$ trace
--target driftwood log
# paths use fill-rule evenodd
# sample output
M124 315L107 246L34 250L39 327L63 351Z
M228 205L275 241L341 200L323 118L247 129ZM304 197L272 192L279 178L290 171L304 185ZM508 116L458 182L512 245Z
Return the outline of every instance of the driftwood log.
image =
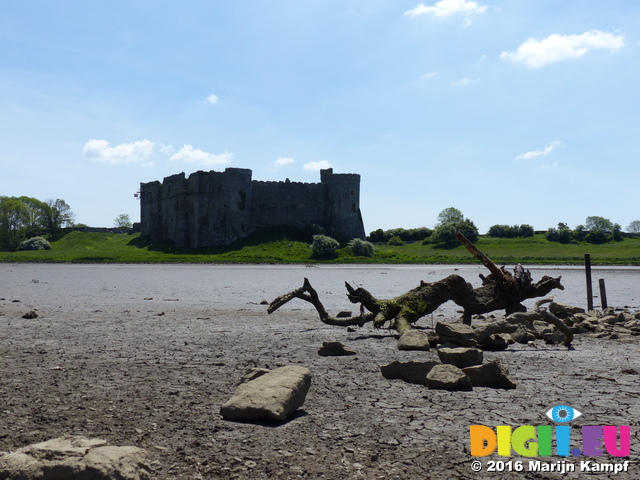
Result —
M307 301L315 307L322 323L341 326L363 325L371 321L377 329L388 323L389 328L395 329L400 335L419 319L433 312L447 301L452 301L463 308L463 322L470 326L472 315L504 309L507 315L517 312L525 312L526 308L520 303L525 300L544 296L554 289L564 289L560 282L561 277L554 278L545 276L537 283L533 283L530 272L519 265L515 267L513 273L498 267L458 231L458 239L491 273L487 276L480 275L483 285L475 289L459 275L451 275L439 281L431 283L420 282L417 287L393 299L379 300L362 287L355 288L345 282L348 298L351 302L360 304L360 315L346 318L331 317L327 312L310 282L305 278L302 287L276 298L268 308L268 314L272 313L292 299L297 298Z

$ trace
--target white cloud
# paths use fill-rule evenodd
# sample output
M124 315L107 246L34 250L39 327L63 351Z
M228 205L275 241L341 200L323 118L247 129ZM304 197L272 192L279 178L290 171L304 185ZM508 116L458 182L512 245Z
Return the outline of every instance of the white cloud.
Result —
M303 169L306 171L318 171L322 169L325 169L332 168L331 162L324 160L321 161L314 161L307 163L303 165Z
M452 86L457 87L465 87L469 86L478 81L477 79L467 78L465 78L458 81L452 83Z
M195 149L190 145L184 145L179 151L170 157L170 161L196 164L202 166L216 166L229 164L235 154L229 152L225 152L221 154L213 154L205 152L199 149Z
M562 141L554 141L541 150L537 150L528 152L521 154L516 157L517 160L526 160L537 157L545 157L558 147L562 145Z
M427 6L422 2L414 8L405 12L404 15L415 17L421 15L432 15L441 18L446 18L455 15L460 15L465 17L465 24L469 25L473 17L486 12L489 6L480 6L477 2L470 0L442 0L431 6Z
M425 81L435 77L436 75L437 77L438 72L431 72L427 73L420 75L419 80L421 81Z
M282 167L289 164L293 163L296 161L292 158L287 158L284 157L276 159L273 163L273 165L277 167Z
M616 51L624 46L624 37L596 30L592 30L579 35L567 35L553 34L542 40L530 38L526 41L514 52L502 52L500 58L524 64L529 68L538 68L553 63L582 57L591 50L598 49L604 49L612 51Z
M213 93L206 98L209 103L213 105L217 103L219 101L219 97Z
M86 142L83 148L83 152L84 158L92 160L115 164L132 163L146 163L153 153L155 147L154 143L146 139L129 143L122 144L112 147L107 140L92 139Z

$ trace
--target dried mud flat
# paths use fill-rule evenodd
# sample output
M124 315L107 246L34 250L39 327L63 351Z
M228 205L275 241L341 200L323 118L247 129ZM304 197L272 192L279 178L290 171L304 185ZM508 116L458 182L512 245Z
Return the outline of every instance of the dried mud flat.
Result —
M114 445L135 445L152 454L154 474L159 479L267 479L280 478L345 479L599 478L640 479L640 348L637 343L578 336L572 351L538 341L534 346L515 345L502 352L485 352L485 361L501 359L518 385L515 390L476 388L470 392L440 391L381 377L380 366L393 361L438 359L435 352L398 351L392 333L367 327L353 331L322 325L310 305L293 302L269 317L262 302L301 285L303 276L309 276L331 312L350 309L341 287L344 279L363 285L382 297L392 297L423 280L435 281L448 273L438 269L261 267L105 266L4 265L0 266L0 453L70 433L102 438ZM600 463L618 463L630 459L629 471L616 474L573 472L487 472L488 460L525 460L493 456L481 459L484 471L473 473L469 451L469 425L551 425L544 412L559 404L572 406L583 413L573 425L631 425L631 456L622 460L607 455L588 459ZM274 367L296 363L310 368L314 380L303 409L282 425L228 422L219 416L219 406L230 397L237 379L248 367ZM317 354L324 341L337 340L359 353L355 356L325 357ZM420 328L430 329L436 321L458 321L454 306L419 321ZM22 315L37 308L38 319L22 319ZM476 271L459 272L472 282ZM536 458L554 464L561 457ZM583 458L569 458L566 462L578 465Z

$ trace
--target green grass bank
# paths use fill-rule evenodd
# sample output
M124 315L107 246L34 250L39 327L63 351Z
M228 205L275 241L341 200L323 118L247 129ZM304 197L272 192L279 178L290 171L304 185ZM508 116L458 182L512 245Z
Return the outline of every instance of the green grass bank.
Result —
M195 250L177 249L167 243L151 244L137 234L88 233L75 231L51 241L52 250L34 251L0 252L0 262L104 263L322 263L345 264L461 264L478 262L461 246L449 249L419 242L396 246L376 244L374 257L356 257L347 246L338 249L334 258L321 260L312 258L309 244L297 240L295 236L285 231L261 232L226 247L215 247ZM565 245L546 240L545 236L539 234L529 238L504 239L481 236L476 246L499 264L583 264L585 253L590 253L592 264L609 265L640 265L640 238L626 238L622 241L598 245L583 243Z

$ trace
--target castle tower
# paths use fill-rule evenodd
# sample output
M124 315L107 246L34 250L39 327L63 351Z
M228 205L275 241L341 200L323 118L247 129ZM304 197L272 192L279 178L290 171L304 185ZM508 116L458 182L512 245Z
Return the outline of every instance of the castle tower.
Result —
M334 174L332 169L321 170L321 182L324 186L325 196L325 225L330 235L339 238L347 239L360 238L366 238L362 217L359 206L360 174Z

